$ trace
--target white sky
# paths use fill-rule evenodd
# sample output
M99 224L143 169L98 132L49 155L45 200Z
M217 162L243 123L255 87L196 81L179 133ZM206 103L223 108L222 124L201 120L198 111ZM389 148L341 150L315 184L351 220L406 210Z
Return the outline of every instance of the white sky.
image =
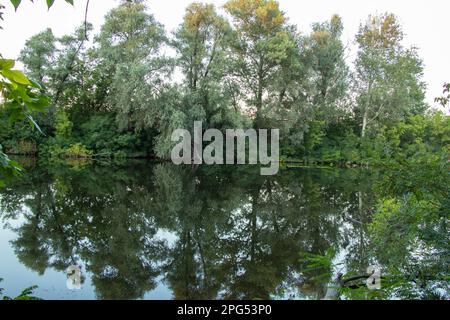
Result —
M425 70L424 79L428 85L427 99L430 104L434 106L434 98L441 95L443 82L450 82L450 0L312 0L308 1L296 0L279 0L281 8L289 18L290 22L297 25L302 32L308 33L313 22L325 21L337 12L343 19L344 25L344 42L352 48L354 36L360 23L364 21L369 14L391 12L399 17L406 36L404 45L409 46L413 45L419 48L419 53L425 64ZM62 0L57 0L52 8L48 12L44 0L39 0L34 3L24 0L16 13L8 0L0 0L7 7L4 14L5 21L0 22L4 29L0 31L0 53L5 57L16 59L26 40L38 32L50 27L57 36L72 33L75 27L83 23L86 0L75 0L75 7L70 6ZM182 20L185 8L192 0L150 0L146 3L158 21L165 25L167 31L172 32ZM106 13L112 8L119 4L119 0L91 0L88 16L88 21L93 24L97 33ZM209 0L201 2L214 3L219 8L226 1L222 0ZM350 51L350 59L354 58Z

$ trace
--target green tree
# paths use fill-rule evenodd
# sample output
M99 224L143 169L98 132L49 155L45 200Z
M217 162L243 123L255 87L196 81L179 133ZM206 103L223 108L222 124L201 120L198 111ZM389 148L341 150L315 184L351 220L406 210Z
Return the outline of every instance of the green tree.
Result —
M236 126L238 115L233 106L231 87L226 80L228 59L227 54L230 42L231 29L227 21L216 13L214 6L200 3L194 3L188 6L183 22L175 34L175 38L172 43L178 54L177 64L181 67L184 76L183 109L187 117L187 127L191 127L194 121L203 120L205 127L218 128L231 128Z
M235 38L232 44L232 61L229 73L238 83L242 97L247 107L252 108L255 115L255 127L262 126L264 99L268 92L271 79L281 67L283 61L287 59L288 50L295 46L288 30L286 19L277 2L273 0L229 0L223 8L233 17Z
M51 29L47 29L35 35L25 42L25 48L20 52L19 59L24 65L26 73L32 78L41 83L42 85L51 81L52 73L52 69L55 61L56 45L57 40Z
M161 105L161 97L172 69L168 59L161 55L163 45L167 42L163 26L155 21L154 17L146 11L146 7L142 1L129 2L123 1L118 7L111 10L106 16L99 35L95 41L100 45L96 56L99 70L107 80L106 84L108 93L106 101L110 109L116 112L119 125L122 130L137 130L155 127L157 123L157 115Z
M42 95L42 87L35 82L29 79L21 72L17 70L11 70L14 66L14 61L1 58L0 61L0 87L1 97L0 102L1 112L6 111L10 123L26 118L31 122L33 127L37 128L40 131L39 127L30 114L34 111L43 111L43 108L49 104L46 96ZM4 185L3 178L12 174L17 174L20 170L17 164L9 159L7 155L3 153L3 148L0 144L0 186ZM11 3L17 10L22 0L10 0ZM46 0L49 9L53 4L55 0ZM73 4L73 0L64 0L68 3ZM0 19L3 20L3 12L0 12ZM0 11L5 7L1 4Z
M324 23L317 23L313 25L313 31L306 41L307 52L306 53L307 57L310 61L312 72L311 76L314 93L312 99L314 107L315 119L325 121L329 123L335 122L339 119L339 115L344 111L349 83L349 70L345 60L345 48L342 42L341 38L343 30L343 24L340 16L334 15L330 20Z
M416 48L406 49L402 46L403 32L394 14L384 14L379 16L370 16L365 24L361 25L356 38L359 49L355 65L356 70L354 74L356 98L355 112L361 127L361 136L365 137L368 129L389 120L400 120L411 114L423 113L426 108L424 101L424 94L425 86L422 80L423 68L422 61L418 58Z
M328 130L342 121L346 115L346 108L348 103L349 69L345 61L345 48L341 39L343 28L343 24L339 16L335 15L329 21L313 24L311 34L304 36L298 35L293 31L293 38L297 39L295 49L289 50L289 60L282 65L282 69L278 72L277 83L273 91L277 93L273 98L273 103L276 107L270 115L271 119L277 119L279 127L284 128L286 138L286 143L297 150L296 154L309 154L313 149L322 144Z

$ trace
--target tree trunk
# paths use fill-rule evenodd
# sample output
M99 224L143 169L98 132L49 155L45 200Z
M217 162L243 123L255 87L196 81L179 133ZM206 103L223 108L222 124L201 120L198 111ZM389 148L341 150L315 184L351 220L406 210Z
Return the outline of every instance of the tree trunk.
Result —
M340 295L337 289L342 287L342 281L341 283L342 274L339 273L335 279L330 282L327 286L327 288L325 296L322 300L339 300L340 296Z
M258 129L261 127L262 112L263 86L263 62L261 57L259 64L258 73L258 85L256 99L256 119L255 128Z
M368 119L368 108L366 107L364 112L363 119L361 135L362 138L365 138L367 129Z
M369 119L368 120L369 114L369 110L371 102L372 84L372 82L370 82L367 90L368 96L367 101L365 105L363 119L361 135L362 138L365 138Z

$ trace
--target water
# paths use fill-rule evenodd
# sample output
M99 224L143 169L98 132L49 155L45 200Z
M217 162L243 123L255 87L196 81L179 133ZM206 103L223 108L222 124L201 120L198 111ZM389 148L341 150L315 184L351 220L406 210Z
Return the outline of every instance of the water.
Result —
M34 295L47 299L322 299L326 291L326 282L319 281L320 271L309 270L302 253L326 254L331 247L336 251L335 262L345 262L346 267L366 268L366 224L370 219L374 201L373 196L374 174L361 169L284 169L275 177L261 177L258 168L241 166L198 167L181 167L166 163L158 164L141 161L123 165L58 165L29 167L24 177L0 192L0 278L6 295L15 296L23 289L32 285L39 285ZM81 264L83 273L82 289L73 291L66 287L66 267Z

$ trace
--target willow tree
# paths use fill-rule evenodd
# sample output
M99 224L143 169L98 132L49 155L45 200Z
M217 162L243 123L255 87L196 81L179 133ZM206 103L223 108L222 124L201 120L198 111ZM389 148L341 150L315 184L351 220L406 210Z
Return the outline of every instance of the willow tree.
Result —
M232 107L233 103L232 99L233 95L232 86L230 86L226 79L231 28L226 19L218 15L213 5L197 3L193 3L187 7L183 22L175 33L175 38L172 43L178 54L177 62L184 76L184 108L189 108L188 112L190 124L197 120L203 120L208 127L220 128L233 127L237 119L237 112Z
M334 15L330 20L323 23L317 23L313 25L313 30L310 36L306 39L307 54L312 72L311 78L313 90L312 100L315 107L318 118L330 122L335 120L342 111L346 98L349 81L349 71L345 61L345 48L341 38L343 30L343 24L341 19L338 15Z
M425 86L422 81L423 65L415 48L405 49L402 45L404 34L394 14L385 14L377 16L370 16L364 25L360 26L356 39L359 49L355 65L355 89L357 102L355 112L360 120L361 136L365 137L369 127L388 120L400 120L410 114L422 113L426 108L424 101L424 94Z
M84 76L87 65L86 52L86 37L88 33L93 27L89 24L76 28L72 34L61 37L55 37L51 29L47 29L33 36L25 42L25 46L20 53L19 59L23 64L27 74L32 79L38 82L43 87L42 91L51 97L50 108L47 108L43 114L36 116L38 121L47 135L55 129L55 120L57 111L63 108L67 110L71 109L75 104L84 104L86 101L80 101L84 94L83 89Z
M343 28L342 20L339 16L335 15L328 21L312 24L312 33L305 35L300 34L295 27L290 27L290 36L295 42L295 46L287 51L287 58L281 63L281 68L277 73L271 89L272 93L271 102L273 106L269 115L271 119L275 119L279 127L284 129L289 145L294 147L298 150L309 151L317 145L321 143L327 129L344 115L349 85L349 71L345 61L345 48L341 39Z
M157 112L160 106L158 100L164 87L165 81L170 71L169 66L161 51L166 41L164 27L154 19L153 15L149 14L142 0L133 2L123 1L120 5L109 12L106 17L97 40L99 47L94 60L98 67L97 71L100 75L102 88L98 88L106 93L105 102L109 108L116 112L120 127L125 130L137 130L154 126Z
M267 96L270 83L277 71L281 68L282 62L288 58L288 50L294 46L294 41L290 36L285 15L280 9L278 2L271 0L230 0L224 5L225 9L233 18L235 38L232 45L232 62L230 66L230 75L239 85L246 107L252 108L255 113L255 126L260 128L263 118L265 97Z

